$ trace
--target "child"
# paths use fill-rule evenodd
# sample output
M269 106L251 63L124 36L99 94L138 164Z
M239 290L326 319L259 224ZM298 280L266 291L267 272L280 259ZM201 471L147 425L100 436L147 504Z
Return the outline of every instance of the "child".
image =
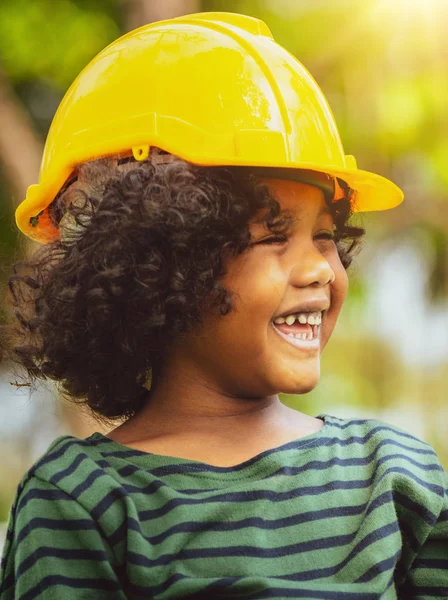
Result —
M97 431L84 440L67 434L57 438L21 479L11 510L3 555L0 599L276 598L341 599L439 598L448 596L448 508L446 475L432 446L396 427L371 419L343 419L322 413L315 418L285 407L277 393L305 394L318 385L321 354L330 337L348 291L347 270L365 229L348 224L353 212L390 209L402 202L402 193L391 181L358 169L353 157L345 156L333 116L320 89L302 65L275 42L265 24L242 14L202 13L140 27L111 44L82 71L61 102L47 138L39 184L31 187L15 215L20 231L43 244L27 266L32 274L11 276L10 287L18 323L7 337L10 353L32 379L47 378L59 383L62 391L104 424L122 423L105 435Z

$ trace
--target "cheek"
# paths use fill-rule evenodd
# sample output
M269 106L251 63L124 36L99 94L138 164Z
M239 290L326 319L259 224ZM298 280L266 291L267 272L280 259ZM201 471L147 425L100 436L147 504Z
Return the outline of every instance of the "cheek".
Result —
M267 330L268 325L281 297L282 283L279 269L272 269L266 262L262 263L249 262L243 258L230 266L226 274L219 282L227 291L232 298L233 310L223 318L220 314L217 306L206 319L205 331L210 334L210 342L216 346L217 337L220 343L235 348L235 339L242 343L245 339L254 342L259 331L262 336L262 329L260 325L265 325Z
M331 285L331 301L332 307L338 311L341 309L347 295L349 282L347 273L338 256L337 253L333 260L329 261L333 270L335 277L335 281Z
M234 268L220 281L228 291L235 294L234 304L236 309L235 320L246 319L250 315L255 321L270 317L282 296L282 288L284 284L284 277L277 261L261 259L257 261L246 261L238 269Z

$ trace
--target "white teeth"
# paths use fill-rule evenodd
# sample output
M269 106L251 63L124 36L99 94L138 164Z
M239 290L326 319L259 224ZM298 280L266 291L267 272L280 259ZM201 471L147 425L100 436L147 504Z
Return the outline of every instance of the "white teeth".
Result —
M306 313L298 313L289 315L285 318L286 317L278 317L274 319L274 324L282 324L286 322L288 325L292 325L297 319L301 324L319 325L322 320L321 312L317 312L310 315Z
M311 349L318 349L320 346L320 339L319 330L316 331L317 336L311 335L307 336L306 334L297 334L289 333L287 334L281 331L280 327L275 327L272 322L272 327L276 330L277 334L284 338L289 344L303 350Z
M278 324L282 324L285 323L285 318L281 317L277 317L274 321L274 323Z
M311 340L313 339L313 335L314 334L310 333L308 335L305 333L301 334L299 333L295 335L296 340L297 339L306 340ZM291 335L293 334L289 334L287 335Z

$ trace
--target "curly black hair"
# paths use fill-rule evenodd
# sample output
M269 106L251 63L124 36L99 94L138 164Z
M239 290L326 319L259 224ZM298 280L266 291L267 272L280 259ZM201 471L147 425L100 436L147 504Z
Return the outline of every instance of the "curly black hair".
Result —
M77 178L68 182L50 205L49 213L54 223L60 225L61 239L40 246L28 259L13 264L7 292L15 320L3 326L1 344L11 360L25 370L29 381L51 379L59 385L59 391L71 401L86 406L95 420L106 425L135 416L148 401L157 383L158 374L173 340L198 326L206 311L217 306L223 317L233 309L232 293L218 282L226 272L226 260L244 252L250 244L249 220L266 208L265 224L274 235L286 233L293 219L270 194L253 169L238 167L206 167L194 165L174 156L158 153L140 162L118 157L100 158L77 167ZM366 230L348 224L353 208L348 197L333 203L326 195L326 201L333 215L338 253L345 270L350 266L354 252Z

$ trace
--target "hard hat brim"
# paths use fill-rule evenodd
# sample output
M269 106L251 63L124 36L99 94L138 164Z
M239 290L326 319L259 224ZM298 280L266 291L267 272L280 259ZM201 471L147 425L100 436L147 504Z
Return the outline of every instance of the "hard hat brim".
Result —
M355 192L352 197L352 212L359 212L380 211L395 208L403 202L404 193L398 186L388 179L380 175L361 169L340 168L333 165L325 165L313 163L301 163L285 165L252 165L233 162L227 164L206 162L194 163L203 166L248 167L262 171L266 174L271 170L272 178L280 178L299 181L304 181L300 174L303 170L326 174L341 179L349 185Z
M272 178L281 178L304 182L300 172L304 170L325 174L342 179L355 193L351 196L352 213L389 210L396 207L402 203L404 195L401 189L391 181L380 175L365 170L335 167L334 165L325 165L313 163L291 163L287 166L283 164L276 165L270 164L243 164L238 161L202 161L192 160L184 155L184 159L199 166L241 167L254 169L259 169L265 173L271 170ZM18 207L16 211L16 222L21 231L36 241L46 242L59 237L58 229L53 226L49 220L47 212L48 201L42 207L42 194L38 184L29 187L27 201ZM29 224L29 214L36 214L42 212L40 219L38 232ZM30 190L35 193L35 198L30 194Z

